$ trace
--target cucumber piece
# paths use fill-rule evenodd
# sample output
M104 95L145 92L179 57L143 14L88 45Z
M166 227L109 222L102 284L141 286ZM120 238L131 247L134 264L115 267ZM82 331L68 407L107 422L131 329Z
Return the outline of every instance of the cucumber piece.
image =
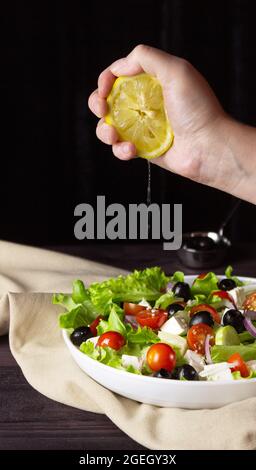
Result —
M229 346L238 345L240 344L240 340L239 335L235 329L235 328L230 325L226 325L228 326L219 327L216 332L215 340L215 344L218 345L224 345Z

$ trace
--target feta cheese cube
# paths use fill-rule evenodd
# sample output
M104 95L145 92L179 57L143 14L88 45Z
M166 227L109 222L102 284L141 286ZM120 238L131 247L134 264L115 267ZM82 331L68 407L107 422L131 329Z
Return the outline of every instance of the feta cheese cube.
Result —
M191 365L198 373L200 372L204 369L205 363L203 356L202 356L194 351L190 350L187 350L186 354L184 356L190 366Z
M188 326L185 316L182 311L181 313L177 312L177 313L165 322L161 328L161 332L162 331L173 334L174 335L179 335L183 334L187 332Z
M98 340L100 337L101 336L95 336L97 337L93 337L86 340L86 344L88 342L92 342L94 346L95 347L96 347Z
M136 369L141 370L142 363L141 359L135 356L129 355L127 355L123 354L121 360L123 367L133 366Z

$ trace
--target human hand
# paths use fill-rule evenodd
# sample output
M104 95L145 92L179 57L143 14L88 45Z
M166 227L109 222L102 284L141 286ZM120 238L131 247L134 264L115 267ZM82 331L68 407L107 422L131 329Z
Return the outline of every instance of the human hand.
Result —
M241 180L244 180L244 171L243 166L229 144L229 133L235 132L233 122L224 111L209 85L199 72L187 61L151 47L139 45L126 57L118 60L111 65L100 74L98 82L98 89L93 92L89 98L89 107L100 119L96 131L98 138L107 144L112 145L114 155L122 160L130 160L136 156L136 148L132 142L119 142L116 129L104 122L104 117L107 113L107 104L106 99L116 78L121 75L133 75L144 72L156 76L162 85L166 109L174 134L174 144L163 156L150 160L154 163L168 170L201 183L209 185L249 200L252 198L243 193L243 188L237 191L237 187L241 187Z

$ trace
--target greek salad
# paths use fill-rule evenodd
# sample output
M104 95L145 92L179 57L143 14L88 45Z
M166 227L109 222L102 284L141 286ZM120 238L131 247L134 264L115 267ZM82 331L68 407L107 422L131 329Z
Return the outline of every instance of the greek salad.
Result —
M178 271L168 278L161 268L155 267L135 271L127 276L120 276L87 286L80 280L74 280L72 294L54 294L52 303L64 306L65 312L59 315L59 326L67 330L73 344L89 357L106 365L132 373L173 380L199 380L203 381L256 379L256 283L243 282L233 274L232 266L228 266L223 277L218 276L213 272L207 272L196 276L190 286L185 280L184 272Z

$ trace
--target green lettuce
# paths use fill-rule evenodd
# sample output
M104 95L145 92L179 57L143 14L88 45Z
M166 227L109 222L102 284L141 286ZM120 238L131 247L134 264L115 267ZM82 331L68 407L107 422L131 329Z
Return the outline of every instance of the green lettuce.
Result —
M252 371L250 371L250 375L247 377L242 377L240 371L234 371L236 372L232 372L233 379L236 380L242 380L254 378L256 377L256 373Z
M82 352L91 358L111 367L118 369L123 370L140 375L141 375L141 371L137 369L130 365L125 368L122 364L122 358L123 350L119 351L109 348L94 347L93 343L90 340L81 344L80 349Z
M233 346L215 345L211 348L211 353L212 361L215 363L222 362L226 362L230 357L232 355L238 352L245 362L246 361L255 360L256 358L256 340L254 343L245 345L242 344Z
M226 278L231 279L236 283L236 286L243 286L244 284L245 283L238 279L237 277L232 275L233 269L233 267L229 265L229 267L228 265L225 271L225 274Z
M208 272L205 277L201 279L196 278L191 287L191 292L193 296L198 295L203 295L208 296L212 291L217 290L218 290L218 281L219 283L218 277L212 272Z
M170 278L170 282L175 283L180 282L184 282L185 277L183 272L179 271L176 271Z
M127 340L129 344L137 344L143 346L143 347L147 345L159 342L160 340L156 333L150 328L146 327L141 328L140 325L137 330L133 330L132 327L127 334Z
M154 301L161 296L169 280L169 279L159 267L153 267L140 271L136 270L132 273L126 276L120 276L98 283L92 284L89 289L90 296L93 303L99 312L105 311L106 304L111 301L115 303L126 302L139 302L143 298L149 301Z
M173 303L181 301L183 301L183 298L176 297L173 291L169 290L158 298L155 303L154 308L159 309L157 308L164 309L164 311L167 307Z
M119 307L113 304L109 316L107 320L101 320L98 326L97 327L97 334L100 335L108 331L114 331L118 332L125 337L127 336L127 330L126 326L122 320L123 320L123 313L121 316L119 312Z
M75 329L80 326L87 326L100 314L96 308L93 304L90 298L89 290L85 288L83 282L79 280L75 280L73 283L73 290L72 294L53 294L53 304L60 305L64 307L67 311L59 315L59 327L68 329L71 328Z

